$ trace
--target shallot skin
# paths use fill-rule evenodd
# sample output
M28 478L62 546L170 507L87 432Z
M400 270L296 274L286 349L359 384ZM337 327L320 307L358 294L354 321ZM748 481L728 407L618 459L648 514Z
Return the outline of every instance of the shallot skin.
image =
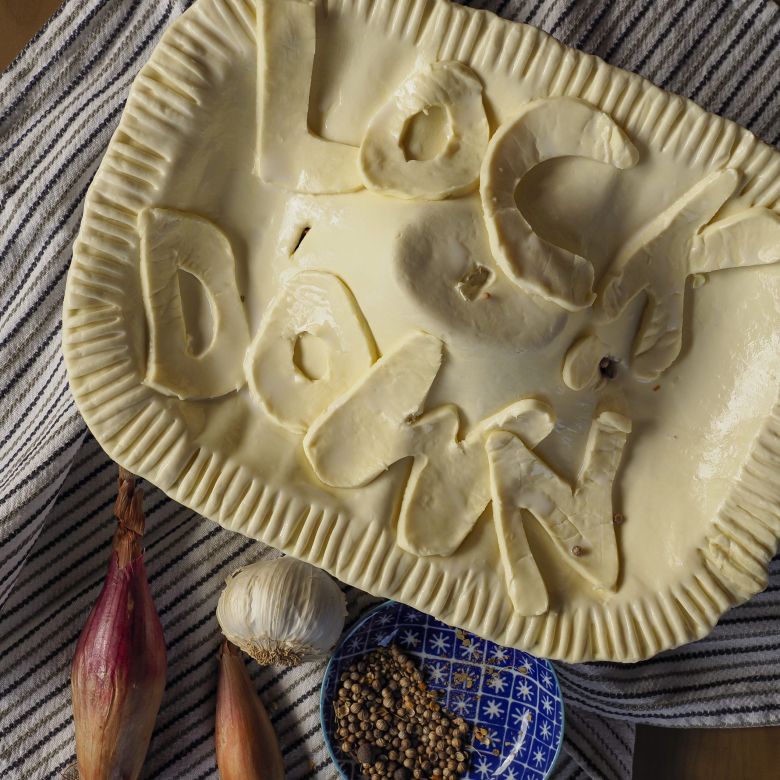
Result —
M221 780L284 780L284 769L282 755L269 717L255 691L240 653L225 640L220 651L215 734L217 764Z
M121 525L121 513L117 513L120 524L103 587L78 640L71 671L71 682L78 768L81 780L135 780L140 776L164 690L167 668L166 649L162 626L153 602L139 545L140 534L127 531ZM139 530L142 534L141 492L137 491L132 502L141 517ZM129 543L123 538L130 535Z

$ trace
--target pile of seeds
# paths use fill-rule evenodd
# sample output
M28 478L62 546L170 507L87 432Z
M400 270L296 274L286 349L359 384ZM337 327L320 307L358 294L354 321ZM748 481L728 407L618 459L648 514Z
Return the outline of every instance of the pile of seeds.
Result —
M410 658L396 646L377 649L353 664L341 675L335 708L337 725L336 730L342 752L349 755L360 764L362 772L371 780L382 778L401 780L462 777L468 767L469 728L463 719L443 710L436 697L435 691L429 690L420 672Z

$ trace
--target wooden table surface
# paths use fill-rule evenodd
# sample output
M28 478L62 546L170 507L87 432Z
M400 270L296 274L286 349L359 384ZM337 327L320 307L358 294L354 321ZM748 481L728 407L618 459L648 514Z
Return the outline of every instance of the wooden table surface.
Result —
M745 729L669 729L650 727L638 727L633 780L769 780L780 776L780 727ZM60 4L60 0L0 0L0 69L4 68L42 26Z

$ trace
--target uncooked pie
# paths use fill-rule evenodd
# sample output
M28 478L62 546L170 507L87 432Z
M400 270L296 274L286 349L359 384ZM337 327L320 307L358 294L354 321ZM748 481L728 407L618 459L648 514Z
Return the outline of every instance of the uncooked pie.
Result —
M761 589L780 534L780 155L743 129L591 56L566 48L539 30L441 0L200 0L170 28L135 81L124 113L87 197L65 295L64 348L73 394L92 432L113 458L212 520L325 568L346 583L402 601L494 641L565 660L638 660L707 634L724 610Z

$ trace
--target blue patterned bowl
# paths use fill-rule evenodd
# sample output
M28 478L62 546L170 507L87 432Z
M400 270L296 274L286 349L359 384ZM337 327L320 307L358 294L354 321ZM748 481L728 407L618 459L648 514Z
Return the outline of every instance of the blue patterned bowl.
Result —
M358 765L341 751L338 739L334 737L335 719L333 701L337 694L340 675L358 658L374 649L396 643L414 658L430 688L441 691L440 698L446 709L464 717L472 727L479 728L482 739L473 738L468 780L484 780L495 777L505 780L542 780L549 776L561 749L564 717L562 698L556 675L550 663L518 650L503 647L447 625L423 613L396 602L386 602L365 615L343 638L330 660L322 683L320 715L327 748L344 779L355 780L362 777Z

